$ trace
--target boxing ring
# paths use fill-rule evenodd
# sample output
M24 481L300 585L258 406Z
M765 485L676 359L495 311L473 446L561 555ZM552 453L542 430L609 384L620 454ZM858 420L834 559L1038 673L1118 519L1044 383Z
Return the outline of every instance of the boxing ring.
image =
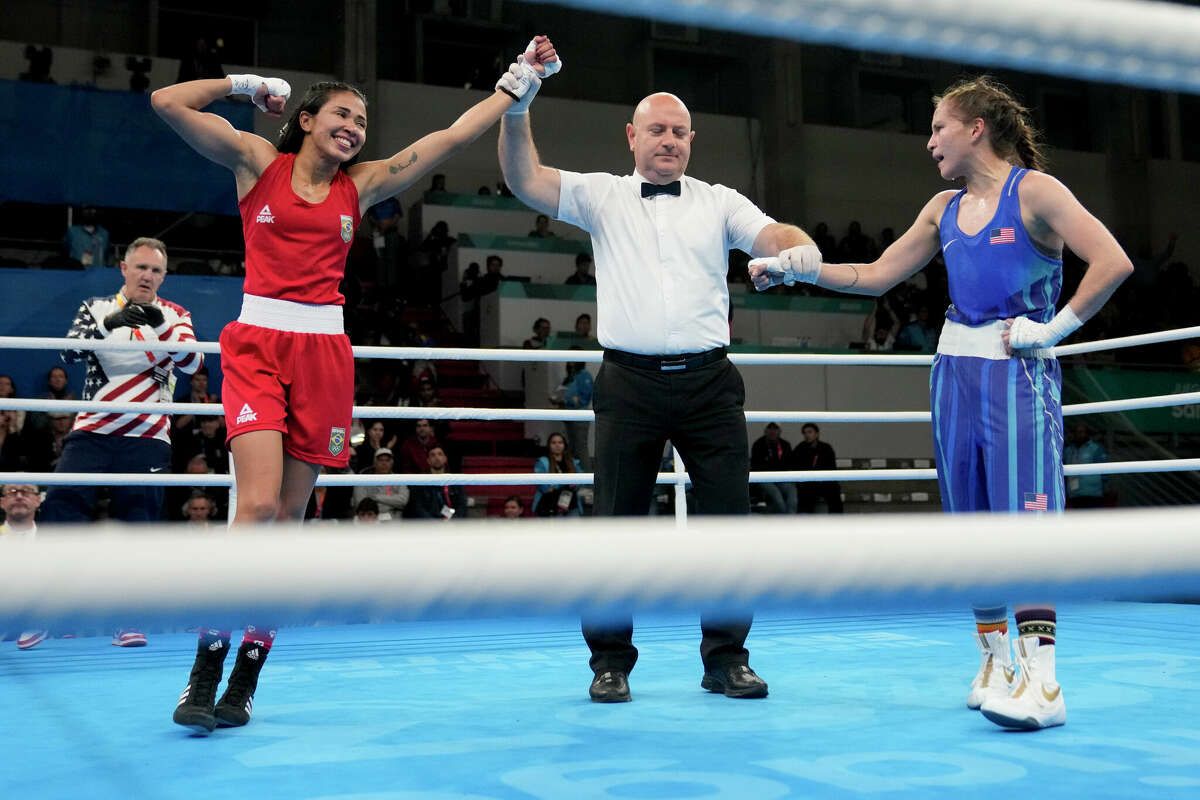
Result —
M455 522L406 520L396 529L335 526L189 533L184 525L135 530L111 524L43 533L34 543L0 540L0 629L68 631L27 652L0 642L0 715L23 723L0 731L0 750L24 756L0 765L0 785L19 796L68 797L85 785L90 796L186 797L269 782L268 796L320 798L660 798L912 795L979 796L1034 781L1051 797L1188 796L1200 789L1200 727L1193 723L1200 673L1200 606L1175 601L1200 598L1200 546L1194 509L1112 510L1054 515L977 515L964 533L961 516L934 514L689 518L678 490L675 518ZM969 604L983 593L1005 597L1053 596L1059 601L1059 676L1070 699L1070 725L1019 740L961 706L974 661ZM167 718L194 654L196 621L240 628L249 613L284 626L260 685L252 724L195 741ZM734 701L699 689L697 608L755 607L749 649L772 694L764 701ZM587 701L588 657L576 620L582 613L635 612L641 660L630 678L636 703L616 708ZM600 352L363 347L355 357L444 360L599 361ZM588 420L590 410L369 407L354 414L379 418ZM5 482L228 486L229 476L10 473ZM493 475L320 475L324 486L380 482L530 485L562 479L542 472ZM748 411L747 421L929 422L929 412ZM916 355L732 355L737 363L923 365L932 357ZM935 479L932 468L753 473L750 481ZM1200 403L1195 392L1066 406L1067 415ZM1200 458L1067 466L1067 474L1198 470ZM1064 354L1196 337L1200 327L1058 348ZM132 651L110 647L107 631L115 625L138 624L150 633L150 646ZM9 399L0 409L82 411L94 402ZM0 347L61 349L68 340L0 338ZM213 406L182 403L153 409L202 414ZM659 484L687 485L683 469L658 475ZM131 347L131 343L69 342L74 347ZM144 410L141 404L111 403L109 410ZM270 564L269 571L248 573L240 564ZM186 347L217 355L215 342Z
M824 797L994 797L1002 791L1055 799L1200 796L1200 519L1194 507L966 517L935 514L689 518L683 497L688 475L678 466L657 481L677 488L674 518L401 523L399 530L312 525L296 530L97 526L43 533L32 543L0 539L0 631L45 625L54 635L31 651L0 641L0 798L187 798L215 795L320 800L587 800ZM574 8L821 43L1194 93L1200 90L1200 10L1126 0L1010 0L1001 10L990 4L881 0L623 0L566 0ZM1026 734L1003 731L963 705L977 658L969 602L990 598L1058 598L1058 670L1071 715L1067 726ZM224 621L236 628L262 613L284 624L262 676L250 725L194 739L169 719L196 648L195 625ZM697 608L755 607L750 663L771 685L766 700L733 700L701 690ZM634 611L640 659L630 678L633 704L589 703L588 651L579 632L579 612ZM354 415L396 419L589 420L591 411L366 407ZM356 357L595 362L598 352L359 348ZM229 476L9 473L3 482L229 486ZM320 475L320 486L374 483L536 485L561 476L522 474L417 476ZM928 411L847 412L752 409L746 421L928 423ZM932 468L752 473L751 482L934 480ZM930 356L736 355L735 363L791 368L827 364L926 365ZM1068 416L1200 403L1200 391L1066 406ZM1198 471L1200 458L1066 466L1066 475ZM1199 327L1056 348L1063 355L1200 336ZM0 409L79 412L92 403L6 398ZM115 625L145 625L150 645L133 651L108 645ZM64 340L0 337L0 348L60 349ZM210 405L168 404L153 411L211 413ZM145 347L69 340L71 347ZM108 410L146 410L138 404L107 404ZM215 342L190 348L216 355Z

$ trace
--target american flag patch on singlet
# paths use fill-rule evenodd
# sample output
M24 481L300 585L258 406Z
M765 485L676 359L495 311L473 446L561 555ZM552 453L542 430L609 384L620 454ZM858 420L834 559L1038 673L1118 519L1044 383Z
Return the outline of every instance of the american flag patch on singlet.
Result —
M1035 511L1046 511L1048 499L1046 494L1042 493L1030 493L1026 492L1024 495L1024 501L1023 506L1024 510Z
M990 230L989 244L991 245L1015 242L1015 229L1012 227L1004 227L1000 228L994 228Z

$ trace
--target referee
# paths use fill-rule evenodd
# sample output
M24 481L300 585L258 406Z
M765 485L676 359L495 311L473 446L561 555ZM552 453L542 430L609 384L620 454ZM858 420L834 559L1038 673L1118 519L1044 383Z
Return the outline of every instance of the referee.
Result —
M633 174L577 173L542 166L532 141L528 111L503 116L498 156L508 186L528 206L590 232L595 253L599 339L605 359L596 379L593 401L596 416L595 513L599 515L646 515L665 443L670 440L681 453L695 489L699 514L747 514L749 462L742 377L726 357L729 335L728 251L735 247L757 257L772 256L818 265L821 255L809 237L798 227L777 223L735 190L685 176L694 134L688 109L677 96L656 92L640 102L625 129L635 168ZM703 688L732 697L757 698L767 695L767 684L749 668L745 643L752 615L702 615ZM631 700L627 677L637 659L631 619L583 622L583 634L592 652L590 698L599 703Z

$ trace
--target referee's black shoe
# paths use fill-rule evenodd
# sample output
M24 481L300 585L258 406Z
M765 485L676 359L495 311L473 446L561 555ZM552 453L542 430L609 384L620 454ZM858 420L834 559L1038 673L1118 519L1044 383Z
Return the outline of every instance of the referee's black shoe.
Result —
M617 670L597 672L588 690L592 702L605 703L630 702L631 698L626 672Z
M706 670L701 682L702 688L715 693L722 693L728 697L749 699L766 697L768 693L767 683L756 674L747 664L732 664L721 667Z
M224 659L229 650L229 643L223 639L200 643L194 665L190 674L188 683L181 695L173 716L173 722L192 729L196 734L204 736L212 732L216 725L214 713L214 698L222 676Z
M230 674L226 690L215 706L214 714L219 727L236 727L246 725L250 719L254 694L256 690L259 675L269 650L252 642L244 642L239 649L233 669Z

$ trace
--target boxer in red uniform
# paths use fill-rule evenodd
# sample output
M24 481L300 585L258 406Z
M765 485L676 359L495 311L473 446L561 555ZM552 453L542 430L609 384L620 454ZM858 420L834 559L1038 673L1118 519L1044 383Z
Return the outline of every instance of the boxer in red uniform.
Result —
M240 317L221 332L223 396L235 482L234 525L301 519L322 464L341 468L349 462L347 435L351 420L354 381L351 345L344 332L339 287L353 235L365 209L404 190L492 126L505 113L523 113L543 78L562 66L549 39L538 35L498 81L494 94L473 106L447 128L429 134L385 160L356 163L367 136L367 100L360 90L343 82L323 82L312 85L280 131L277 146L251 133L236 130L222 117L199 110L228 94L247 95L265 113L280 118L291 91L285 80L249 75L191 81L156 90L150 99L155 110L196 152L234 172L246 246L245 292ZM248 720L259 671L274 638L274 630L248 627L224 696L213 705L229 644L229 631L203 631L195 664L173 720L203 735L220 725L244 725Z

